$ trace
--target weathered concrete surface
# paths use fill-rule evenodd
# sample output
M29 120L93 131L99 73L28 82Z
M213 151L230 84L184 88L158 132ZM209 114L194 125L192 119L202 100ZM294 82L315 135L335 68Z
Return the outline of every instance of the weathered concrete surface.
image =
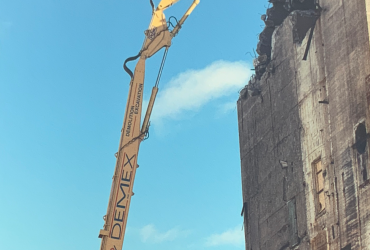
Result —
M238 112L243 198L248 207L245 229L247 249L275 250L288 249L295 244L297 249L359 249L370 250L370 187L369 136L364 137L367 142L365 153L359 153L356 148L356 129L360 123L364 124L368 134L370 130L370 53L367 11L369 11L370 0L345 1L341 0L321 0L320 4L323 10L316 24L307 60L302 60L309 37L309 30L301 43L294 43L294 19L291 15L275 30L272 39L271 70L263 74L257 85L261 95L251 96L244 95L238 102ZM317 184L313 165L318 159L322 161L325 202L325 208L322 212L318 207ZM295 214L287 208L291 201L295 202ZM297 238L293 234L296 227Z
M370 27L370 0L365 0L366 5L367 19L368 27ZM369 42L370 40L370 31L369 33Z
M283 25L274 33L286 39L273 40L273 57L272 62L275 66L275 74L264 74L260 82L261 94L257 96L240 99L238 103L239 124L243 190L243 199L248 205L248 218L246 228L246 249L261 250L289 249L293 244L292 234L291 230L293 226L289 215L288 202L295 199L296 210L305 210L305 198L300 139L300 127L298 101L295 78L295 65L291 25ZM307 229L305 213L296 213L298 236L302 246L308 246L304 239ZM279 161L286 162L287 166L283 168ZM284 56L278 54L284 52Z

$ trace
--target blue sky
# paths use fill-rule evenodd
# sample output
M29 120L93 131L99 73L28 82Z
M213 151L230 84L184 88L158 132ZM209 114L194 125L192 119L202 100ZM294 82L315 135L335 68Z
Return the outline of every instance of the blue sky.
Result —
M0 236L1 248L11 250L66 250L100 249L100 240L97 236L103 225L103 216L106 212L115 161L114 153L117 151L130 78L121 68L125 58L138 54L151 18L150 1L135 0L107 1L36 0L32 1L0 0ZM252 57L246 53L256 47L258 34L262 29L261 14L265 12L267 1L254 2L241 0L228 1L203 0L188 19L170 48L160 85L160 90L153 114L150 138L141 144L139 163L123 249L179 249L208 249L213 250L244 249L241 212L242 204L239 149L236 106L239 91L246 83L251 73ZM160 53L147 61L144 99L148 100L162 57ZM167 17L173 15L180 18L192 1L182 0L165 12ZM133 69L136 63L129 63Z

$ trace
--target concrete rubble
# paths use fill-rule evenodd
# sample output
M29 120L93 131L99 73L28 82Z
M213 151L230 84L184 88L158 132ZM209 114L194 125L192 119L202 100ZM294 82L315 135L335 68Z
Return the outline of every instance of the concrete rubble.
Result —
M259 41L257 45L257 52L259 56L253 62L255 73L250 80L246 89L258 89L259 81L265 72L273 72L273 64L268 64L271 62L272 44L272 36L275 30L275 28L282 24L285 19L290 15L294 16L295 25L294 26L295 31L293 39L295 42L300 43L306 34L307 30L313 26L320 14L320 9L317 3L315 5L315 0L271 0L268 2L272 3L272 7L267 9L266 14L262 15L261 19L265 22L265 27L259 36ZM242 95L245 99L247 96L245 90L242 90ZM259 91L251 91L254 95Z

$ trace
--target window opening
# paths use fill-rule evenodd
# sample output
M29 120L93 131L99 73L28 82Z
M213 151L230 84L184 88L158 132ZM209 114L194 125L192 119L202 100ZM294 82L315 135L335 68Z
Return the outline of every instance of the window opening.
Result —
M341 175L342 179L342 181L343 191L342 189L344 196L345 194L345 182L344 177L344 173L343 171Z
M340 249L342 250L351 250L351 244L346 245L344 248Z
M360 123L357 127L355 133L355 140L356 146L355 146L358 153L361 154L365 153L366 146L367 144L367 136L366 127L364 123Z
M290 232L290 239L291 247L293 247L299 244L298 229L297 223L296 206L296 202L294 197L292 200L288 201L288 205L287 203L289 216Z
M316 198L317 212L319 213L325 209L325 202L324 185L324 181L323 172L322 163L321 159L319 160L312 165L314 165L314 169L316 186Z
M357 127L355 131L355 143L354 148L355 148L357 152L356 157L357 155L357 163L360 176L362 176L362 181L364 182L368 180L368 174L367 165L368 153L366 152L367 142L367 134L366 127L364 123L360 123Z
M335 229L333 224L332 227L332 238L335 239Z

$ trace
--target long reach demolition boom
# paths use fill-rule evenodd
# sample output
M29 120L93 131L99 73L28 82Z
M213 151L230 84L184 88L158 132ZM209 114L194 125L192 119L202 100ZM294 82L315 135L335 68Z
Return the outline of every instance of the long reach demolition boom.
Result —
M150 117L158 89L158 85L163 68L168 49L171 45L172 38L176 36L187 18L198 4L201 0L195 0L187 11L174 27L172 31L170 31L163 11L180 0L161 0L156 10L152 1L150 0L153 10L152 19L148 30L145 31L145 39L142 48L137 56L129 58L124 62L124 69L131 77L128 97L118 151L116 155L117 159L114 172L107 213L104 217L105 223L103 228L99 234L99 238L102 238L100 250L121 250L123 243L129 210L136 170L138 166L137 160L140 143L145 137L148 131ZM140 129L145 69L145 61L163 48L165 48L164 55L157 81L152 90L152 93L143 123ZM127 67L126 63L139 58L133 74Z

